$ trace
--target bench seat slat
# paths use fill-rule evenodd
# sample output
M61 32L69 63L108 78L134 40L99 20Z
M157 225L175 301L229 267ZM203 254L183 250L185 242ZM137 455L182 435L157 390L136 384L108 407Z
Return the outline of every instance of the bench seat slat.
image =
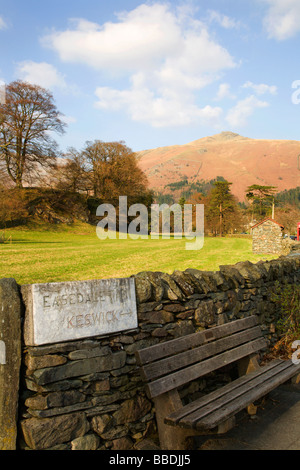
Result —
M143 349L136 352L136 358L138 365L143 365L148 364L154 361L162 359L172 355L180 353L188 349L197 347L223 337L252 327L258 325L257 316L253 315L242 319L233 321L217 327L196 333L193 333L180 338L178 338Z
M271 371L282 364L287 368L286 361L279 359L273 361L265 366L261 367L257 370L241 377L214 391L205 395L202 397L186 405L179 410L173 413L166 418L165 422L170 425L176 425L187 416L191 416L195 412L202 416L200 412L203 408L212 403L215 405L215 402L220 399L224 399L229 393L241 387L242 385L247 384L247 387L249 382L253 381L253 378L259 377L267 371Z
M266 347L266 342L264 338L258 338L254 340L218 355L193 365L147 384L146 389L147 387L148 396L152 398L199 378L226 365L245 357Z
M267 366L240 378L228 385L226 392L222 394L214 400L201 401L201 398L198 402L198 408L192 412L186 413L176 422L188 427L194 427L196 422L204 419L212 413L221 409L226 409L227 405L235 400L238 401L240 396L253 390L255 394L258 387L270 378L275 377L282 373L291 366L290 365L289 361L282 361L273 366L273 364Z
M141 376L146 381L150 381L171 373L175 371L191 365L227 350L229 350L240 345L253 340L261 336L261 330L259 326L251 328L217 340L208 344L183 352L169 358L167 358L145 366L140 369Z
M232 401L225 406L215 411L203 419L196 422L194 426L197 430L203 430L212 429L220 424L220 423L234 415L246 407L246 406L262 397L294 376L298 372L300 371L300 367L295 365L289 360L290 366L281 371L280 373L270 377L269 379L254 388L249 390L236 400Z

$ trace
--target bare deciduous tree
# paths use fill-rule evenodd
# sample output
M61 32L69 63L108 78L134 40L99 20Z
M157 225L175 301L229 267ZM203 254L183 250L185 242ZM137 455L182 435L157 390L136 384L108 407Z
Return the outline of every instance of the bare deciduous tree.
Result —
M65 125L60 118L60 114L55 105L52 94L47 90L39 86L20 81L15 81L6 86L6 98L4 103L0 104L0 161L4 162L8 175L18 188L22 188L25 174L29 175L35 171L39 165L43 167L49 167L57 154L57 145L51 134L54 132L60 134L64 132Z
M84 157L81 152L72 147L64 154L64 159L59 159L48 176L47 180L49 181L49 176L53 186L58 189L65 191L80 192L89 195L92 189L91 175L87 168L87 164Z
M146 192L148 183L146 176L138 166L135 153L122 142L104 142L97 140L93 142L86 142L86 146L82 153L87 163L87 170L90 172L94 195L107 200L112 200L116 199L121 195L126 195L134 198Z

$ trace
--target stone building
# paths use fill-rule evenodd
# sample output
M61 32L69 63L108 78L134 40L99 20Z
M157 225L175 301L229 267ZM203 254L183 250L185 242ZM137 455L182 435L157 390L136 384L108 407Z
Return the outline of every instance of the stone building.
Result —
M254 253L266 253L270 254L275 253L281 253L283 248L283 238L282 238L284 226L280 224L274 220L270 218L266 218L258 223L251 227L252 237L252 249Z

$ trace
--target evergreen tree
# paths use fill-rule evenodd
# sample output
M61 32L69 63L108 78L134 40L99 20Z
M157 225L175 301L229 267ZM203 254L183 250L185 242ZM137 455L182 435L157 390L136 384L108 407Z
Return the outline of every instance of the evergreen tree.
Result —
M223 233L226 230L226 222L229 215L233 213L236 209L236 203L233 195L230 190L231 183L227 181L216 181L212 190L211 191L208 205L207 210L207 215L211 222L217 224L217 220L218 218L219 234L221 237Z
M248 187L246 191L246 197L248 201L252 203L252 220L254 217L254 212L258 213L260 217L267 215L270 211L270 207L274 207L274 203L275 199L274 199L277 187L273 186L259 185L255 184Z

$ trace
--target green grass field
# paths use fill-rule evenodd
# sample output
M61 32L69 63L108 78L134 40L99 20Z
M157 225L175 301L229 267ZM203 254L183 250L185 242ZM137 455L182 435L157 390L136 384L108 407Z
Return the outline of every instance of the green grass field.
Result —
M72 226L61 226L56 230L51 226L22 227L5 231L6 243L0 245L0 277L13 277L20 284L95 279L102 279L116 277L127 277L142 271L159 271L171 273L175 270L184 270L188 268L195 268L201 270L218 270L220 265L236 263L245 260L256 262L262 259L271 259L277 256L261 256L252 254L252 243L250 239L230 238L205 238L203 249L196 251L185 250L186 239L175 239L143 240L113 240L109 239L99 240L96 234L96 228L86 224L77 223Z

